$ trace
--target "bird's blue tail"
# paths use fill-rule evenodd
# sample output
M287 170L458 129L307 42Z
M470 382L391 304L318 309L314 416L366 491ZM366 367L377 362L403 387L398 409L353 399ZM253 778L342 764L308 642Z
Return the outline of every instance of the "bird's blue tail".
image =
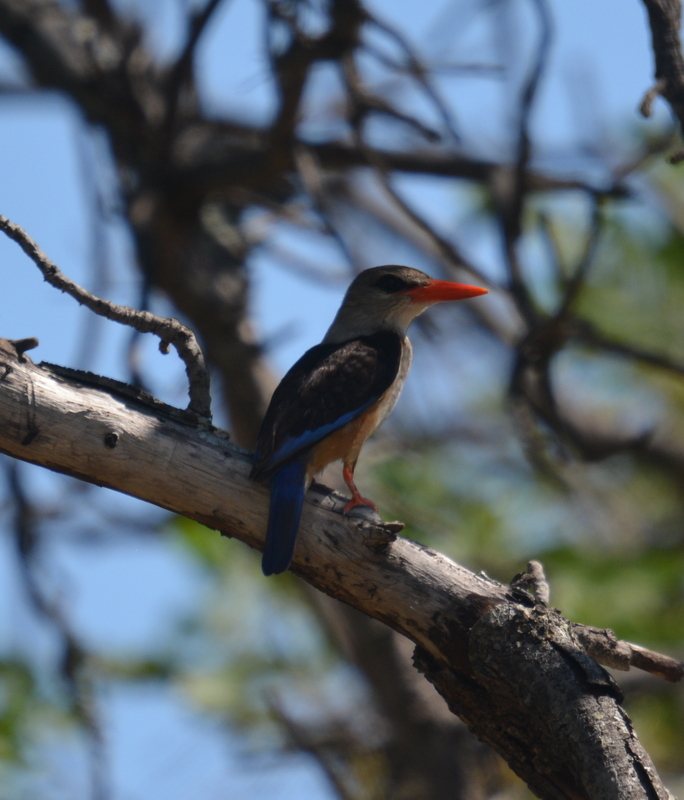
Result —
M270 479L270 503L268 525L262 560L262 571L266 576L283 572L289 567L293 557L305 492L305 481L306 465L300 461L293 461L281 467Z

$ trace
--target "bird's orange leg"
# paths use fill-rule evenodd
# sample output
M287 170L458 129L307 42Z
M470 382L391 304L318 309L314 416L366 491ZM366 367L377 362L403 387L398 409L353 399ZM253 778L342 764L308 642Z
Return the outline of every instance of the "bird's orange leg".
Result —
M363 497L360 493L354 482L353 477L355 463L350 465L346 464L343 465L343 478L352 495L352 499L346 504L343 510L343 514L348 514L350 510L357 506L364 506L372 508L377 513L378 511L377 506L371 501Z

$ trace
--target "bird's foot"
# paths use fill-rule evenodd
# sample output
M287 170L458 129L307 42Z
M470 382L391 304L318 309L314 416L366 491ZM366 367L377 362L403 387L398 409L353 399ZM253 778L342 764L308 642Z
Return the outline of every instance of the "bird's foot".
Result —
M349 465L345 464L343 470L343 478L352 495L351 499L345 506L342 513L346 515L354 508L358 506L368 507L378 514L378 508L374 503L361 495L354 482L353 477L353 465Z
M357 507L367 507L378 513L378 508L373 502L363 497L359 494L354 494L349 502L345 506L343 510L343 515L348 515L351 510Z

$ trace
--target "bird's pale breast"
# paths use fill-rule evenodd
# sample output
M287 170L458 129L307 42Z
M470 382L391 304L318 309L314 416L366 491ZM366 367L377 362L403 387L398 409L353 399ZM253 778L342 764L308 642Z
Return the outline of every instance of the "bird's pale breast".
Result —
M396 378L384 394L370 407L342 428L326 437L312 449L311 460L307 468L307 476L310 478L322 471L329 464L339 460L349 465L354 465L365 442L374 431L389 415L397 402L412 360L412 349L409 341L406 337L402 343L402 349L400 363Z

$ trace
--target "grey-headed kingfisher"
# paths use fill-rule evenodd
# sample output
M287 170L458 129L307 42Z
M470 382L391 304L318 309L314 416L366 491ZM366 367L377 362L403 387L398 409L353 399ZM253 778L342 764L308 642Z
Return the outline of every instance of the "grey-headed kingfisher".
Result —
M373 503L361 496L353 480L355 465L364 442L392 411L400 393L412 360L412 347L405 333L413 319L434 303L474 297L487 293L487 289L434 279L419 270L401 266L382 266L362 271L350 285L337 315L321 343L308 350L286 374L274 393L260 429L251 477L259 481L270 479L270 510L261 566L265 576L285 571L292 561L305 492L314 476L330 463L341 459L344 479L352 498L344 508L344 513L361 504L377 510Z

